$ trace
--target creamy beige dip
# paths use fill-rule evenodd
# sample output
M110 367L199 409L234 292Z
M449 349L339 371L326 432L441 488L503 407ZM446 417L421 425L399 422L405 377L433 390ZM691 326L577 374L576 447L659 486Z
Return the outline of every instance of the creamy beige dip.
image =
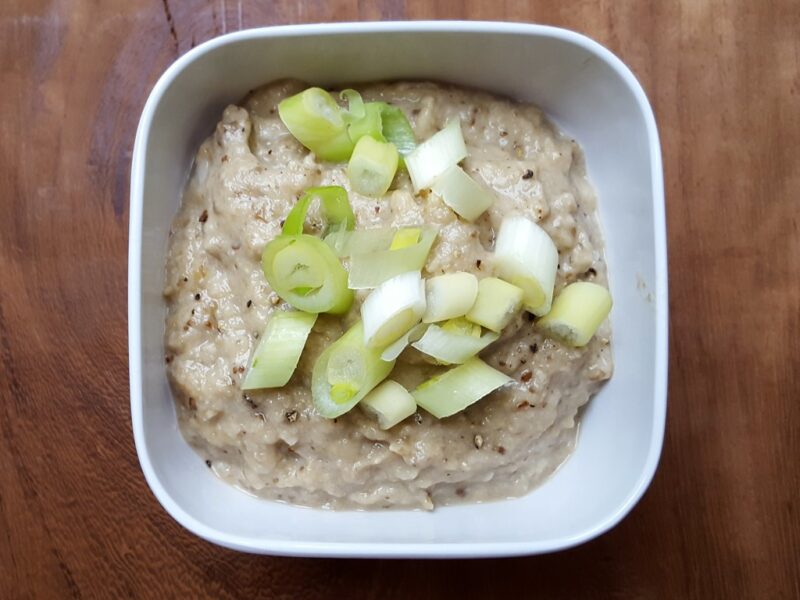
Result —
M313 362L358 316L361 293L345 320L323 315L315 325L294 376L284 388L243 393L239 387L253 352L272 312L283 306L265 281L260 262L263 246L279 233L283 219L306 188L323 185L349 186L345 164L320 162L290 135L277 116L277 102L303 89L299 82L273 83L250 94L240 106L228 106L213 135L201 145L182 203L171 229L166 274L166 363L177 402L182 433L219 477L258 496L304 505L338 508L424 508L458 502L477 502L522 495L544 480L570 455L576 440L578 410L611 374L610 328L606 322L588 346L572 350L540 335L526 312L505 329L500 340L480 354L485 361L514 378L515 382L449 419L437 420L423 410L387 432L358 407L332 421L316 414L309 389ZM365 100L385 100L402 108L422 141L458 117L470 155L462 164L467 172L495 193L495 204L474 224L463 222L434 194L413 194L408 176L401 172L387 196L377 200L349 193L359 228L435 225L441 230L422 275L464 270L482 277L492 275L493 234L506 214L522 214L541 224L553 239L561 255L556 289L579 279L606 284L606 267L593 190L587 179L581 150L575 141L560 134L538 109L477 91L417 82L361 86ZM409 389L442 369L427 364L415 349L405 350L391 376ZM320 232L324 224L316 206L309 213L307 233Z

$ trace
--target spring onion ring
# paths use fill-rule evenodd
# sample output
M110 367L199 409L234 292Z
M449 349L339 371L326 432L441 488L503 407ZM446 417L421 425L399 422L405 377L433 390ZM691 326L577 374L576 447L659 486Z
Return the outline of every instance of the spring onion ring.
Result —
M399 249L372 250L367 252L352 253L350 259L350 268L348 284L351 289L370 289L376 287L388 279L407 271L420 270L424 267L429 253L437 234L437 230L430 228L423 228L419 241L414 245Z
M361 313L365 338L366 347L384 349L406 333L418 323L425 309L425 285L418 271L410 271L396 276L382 283L370 293L361 306Z
M427 307L422 319L423 323L430 323L442 321L465 315L472 307L477 297L479 284L475 275L465 272L448 273L427 279L426 284L426 299Z
M323 351L317 360L312 371L311 391L314 404L319 413L325 418L335 418L349 411L367 394L384 379L388 376L394 366L394 361L381 360L379 351L366 348L363 342L363 324L359 321L340 338Z
M381 197L387 192L394 178L398 165L398 152L393 144L379 141L368 135L363 135L356 144L349 162L347 172L353 191L369 197Z
M406 348L411 343L420 339L425 332L429 325L421 323L414 327L394 342L385 348L381 354L381 358L386 361L395 360Z
M282 233L288 235L302 235L307 212L313 199L319 199L330 229L340 231L353 229L355 225L355 217L348 199L347 191L342 186L325 186L321 187L309 188L294 206L287 216L282 229Z
M487 332L479 337L449 331L437 325L430 325L421 339L411 344L414 348L436 360L440 364L462 364L483 350L499 338L499 334L492 332Z
M353 293L347 288L347 273L328 245L318 238L308 235L281 235L271 241L265 246L262 256L262 268L268 283L281 298L296 309L314 313L342 314L348 310L353 300Z
M498 278L488 277L479 281L478 293L475 303L466 315L466 319L472 322L498 333L507 326L520 310L523 298L523 293L522 289Z
M328 92L318 87L313 87L281 101L278 106L278 112L281 120L293 136L322 160L335 161L346 161L351 155L354 145L349 136L342 109Z
M479 184L462 169L457 165L453 165L435 179L431 185L431 190L437 195L455 212L464 219L471 222L475 220L493 204L493 196L489 191Z
M424 382L411 393L417 404L437 418L441 419L458 413L500 387L510 382L511 378L493 368L477 358L471 358L466 362Z
M417 407L413 397L403 386L392 380L386 380L374 389L365 397L361 401L359 405L368 413L377 417L380 429L387 430L399 423L416 412Z
M612 307L612 299L608 290L603 286L589 282L576 282L566 286L555 299L551 311L536 323L537 327L549 335L573 347L585 346L595 334L598 328L608 315Z
M501 278L523 290L523 306L530 312L538 316L544 316L550 310L559 258L557 249L551 238L541 227L525 217L514 216L503 219L496 239L494 255L495 270Z
M272 315L254 353L247 373L241 386L241 390L281 387L288 382L295 370L309 334L317 318L316 314L297 311L276 311Z
M467 156L467 151L458 119L452 120L441 130L419 145L405 157L406 167L411 178L413 186L415 192L430 187L434 180L450 168L457 164Z

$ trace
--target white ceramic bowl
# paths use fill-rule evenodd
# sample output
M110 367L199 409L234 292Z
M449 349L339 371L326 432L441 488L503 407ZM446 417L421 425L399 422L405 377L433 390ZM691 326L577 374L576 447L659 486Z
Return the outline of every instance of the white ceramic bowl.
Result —
M146 103L136 136L131 179L129 281L129 348L133 431L143 472L157 499L178 522L201 537L227 547L259 553L318 556L399 557L476 557L541 553L566 548L591 539L617 524L642 496L654 473L660 455L665 421L667 368L667 274L662 166L655 120L643 90L628 68L606 49L580 34L545 26L476 22L398 22L277 27L242 31L210 40L179 58L158 81ZM163 338L165 310L162 289L168 229L199 142L210 134L224 107L260 84L290 76L318 84L411 78L441 80L476 87L537 104L584 147L591 177L599 196L614 305L613 313L615 376L584 410L578 446L573 456L547 483L523 498L493 503L440 508L434 511L336 512L295 507L253 498L217 480L181 437L164 367Z

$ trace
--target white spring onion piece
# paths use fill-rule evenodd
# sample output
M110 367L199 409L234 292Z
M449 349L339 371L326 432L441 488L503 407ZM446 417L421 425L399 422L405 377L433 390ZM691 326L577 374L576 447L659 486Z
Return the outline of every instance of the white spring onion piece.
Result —
M406 167L410 175L415 192L430 187L434 180L451 167L457 164L467 156L467 151L458 119L452 120L441 130L419 145L405 157Z
M512 381L510 377L488 365L478 358L471 358L466 362L424 382L411 393L417 404L437 418L445 418L461 411L485 396L504 385Z
M295 370L309 334L317 318L317 314L295 311L273 312L254 354L249 369L241 386L243 390L280 387L288 382Z
M391 228L378 228L372 229L353 230L349 231L340 229L327 235L324 240L333 250L337 257L347 257L353 254L363 253L367 254L375 251L387 249L398 232Z
M382 283L369 294L361 306L361 314L364 332L364 341L367 347L383 349L406 333L418 323L425 309L425 285L419 271L410 271L396 276Z
M521 308L523 297L522 289L498 278L488 277L479 281L478 293L475 303L466 315L466 319L472 322L498 333L509 324Z
M371 197L381 197L388 191L397 170L399 157L397 150L393 144L376 140L370 136L366 135L358 140L350 158L347 170L352 189L359 194Z
M558 265L558 252L551 238L542 228L525 217L514 216L505 218L502 222L496 239L494 255L495 270L500 277L523 290L523 307L537 316L545 315L550 310Z
M380 358L380 352L366 347L363 342L363 324L359 321L340 338L322 352L313 367L311 387L313 402L318 412L325 418L335 418L349 411L380 382L388 376L394 366L394 361L385 361Z
M389 249L365 252L351 253L348 285L350 289L370 289L397 275L410 271L421 270L426 263L428 254L437 235L437 230L429 228L424 228L417 243L403 248L393 250Z
M417 406L412 395L400 384L392 380L387 380L374 389L365 397L361 401L359 405L368 413L377 417L380 428L386 431L416 412Z
M461 169L458 165L454 165L436 178L431 185L431 190L437 195L455 212L464 219L471 222L478 218L484 211L490 207L493 201L492 194Z
M478 337L450 330L434 325L430 325L423 336L417 341L412 344L414 348L431 357L441 364L462 364L477 354L499 338L499 334L494 332L487 332Z
M427 307L422 319L424 323L438 322L465 315L473 305L478 293L478 281L474 274L463 272L454 272L432 277L426 281L426 297Z
M600 325L607 318L612 306L612 299L609 292L605 287L589 282L575 282L565 287L556 298L550 312L544 317L537 321L536 325L547 334L558 339L571 346L578 347L586 345L594 335Z
M381 354L382 360L389 361L396 360L409 344L420 339L425 332L429 325L421 323L414 327L402 336L385 348Z

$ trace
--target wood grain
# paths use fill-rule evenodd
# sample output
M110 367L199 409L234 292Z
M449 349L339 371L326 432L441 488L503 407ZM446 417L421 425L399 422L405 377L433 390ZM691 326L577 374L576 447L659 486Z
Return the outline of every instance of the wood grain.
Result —
M114 2L6 0L0 4L0 434L0 598L188 597L351 598L529 597L576 598L800 598L800 433L800 4L795 0L685 0L673 2L422 0L281 0L263 3L136 0ZM613 50L637 72L652 101L660 124L665 162L669 229L671 333L669 421L661 466L649 491L631 515L612 532L579 548L551 556L477 562L359 561L307 560L246 556L214 547L185 532L157 505L139 470L130 430L126 341L126 259L129 162L136 123L147 93L166 65L195 44L230 30L272 24L319 20L454 18L517 20L553 24L585 32Z

